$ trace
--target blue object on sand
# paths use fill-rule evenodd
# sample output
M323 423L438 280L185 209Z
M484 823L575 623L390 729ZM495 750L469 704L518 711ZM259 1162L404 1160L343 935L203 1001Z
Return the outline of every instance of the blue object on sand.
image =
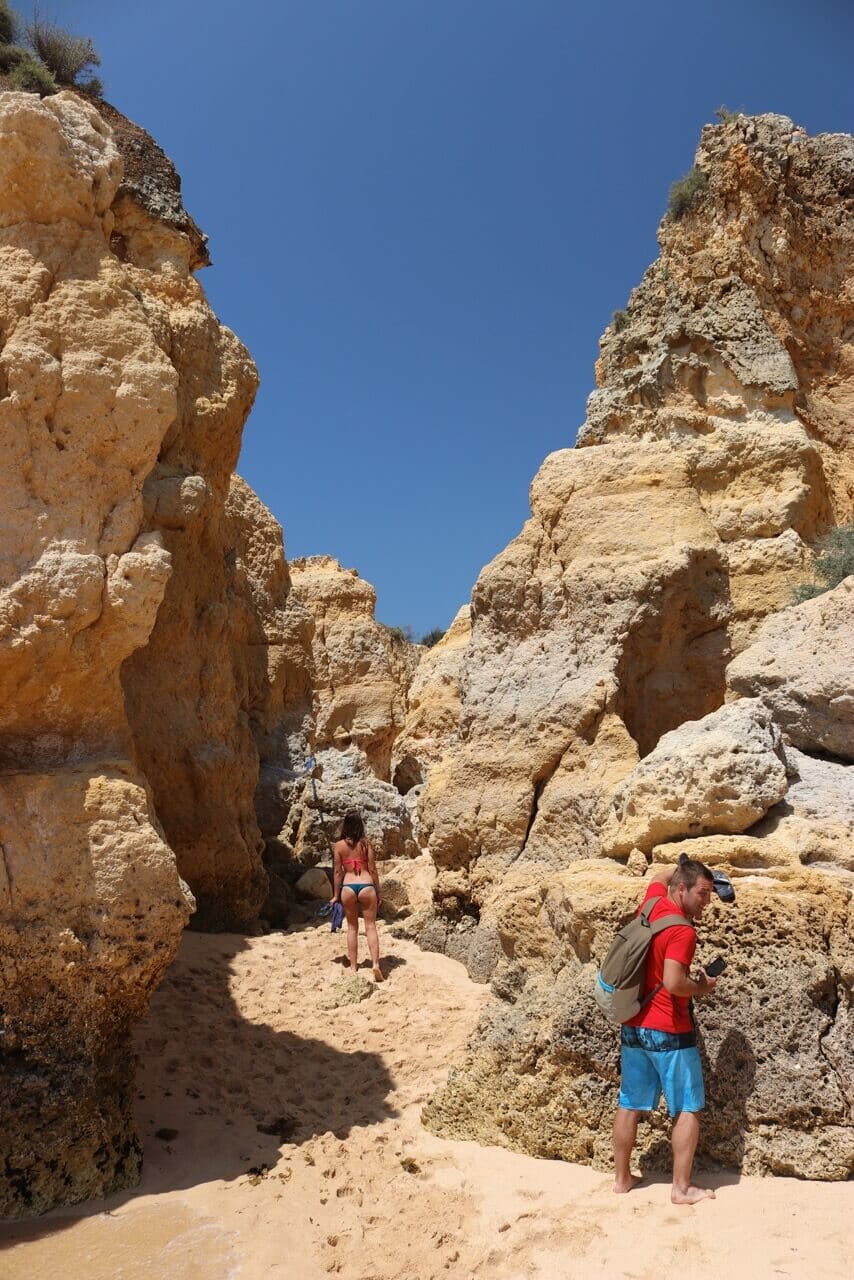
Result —
M344 915L343 907L339 900L332 905L331 918L331 930L334 934L342 926Z

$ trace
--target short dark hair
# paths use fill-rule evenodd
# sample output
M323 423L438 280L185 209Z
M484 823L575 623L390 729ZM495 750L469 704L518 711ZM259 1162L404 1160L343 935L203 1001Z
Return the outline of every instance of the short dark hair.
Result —
M698 860L689 858L685 853L680 853L677 864L670 883L672 888L682 885L687 889L692 889L699 878L703 878L713 883L714 878L711 870L704 864Z
M351 844L355 844L364 838L365 831L363 821L358 811L353 810L347 812L342 820L341 833L341 838Z

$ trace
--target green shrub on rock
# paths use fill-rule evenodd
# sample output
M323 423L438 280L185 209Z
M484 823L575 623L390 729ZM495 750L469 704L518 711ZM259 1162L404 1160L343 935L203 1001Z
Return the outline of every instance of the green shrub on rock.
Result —
M445 630L441 628L435 628L422 635L417 643L423 647L430 648L437 644L445 636Z
M708 175L695 164L690 171L682 178L671 185L667 212L677 220L694 207L706 190L708 183Z
M11 89L37 93L42 97L54 94L58 91L57 82L48 67L34 57L26 50L19 50L20 55L8 71L8 79Z
M18 18L16 14L10 7L7 0L0 0L0 45L7 46L14 45L17 36Z
M836 587L847 577L854 574L854 522L838 527L830 531L820 543L821 553L817 558L814 566L815 574L820 581L803 584L795 590L793 603L802 603Z
M103 87L100 81L92 75L92 67L100 66L101 60L90 38L77 36L40 17L37 12L26 28L27 40L33 51L52 73L59 86L75 86L97 94L102 92Z

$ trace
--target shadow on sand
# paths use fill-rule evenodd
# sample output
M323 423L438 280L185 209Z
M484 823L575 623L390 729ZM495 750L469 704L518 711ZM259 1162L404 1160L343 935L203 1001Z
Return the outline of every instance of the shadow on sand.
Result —
M314 1136L330 1131L345 1140L353 1126L370 1126L397 1114L388 1101L394 1083L380 1057L367 1051L340 1051L322 1040L274 1030L262 1021L300 999L300 987L287 962L274 963L282 933L251 941L271 951L271 969L254 983L244 974L236 975L234 962L250 945L243 937L230 934L208 935L188 931L133 1040L138 1058L136 1114L145 1155L141 1185L108 1198L59 1209L35 1221L0 1224L0 1249L66 1229L88 1216L107 1213L135 1198L193 1187L205 1182L255 1176L275 1168L285 1144L297 1147ZM258 1023L242 1016L233 994L234 982L241 983L241 1007L258 1009ZM388 957L381 964L387 974L398 962Z

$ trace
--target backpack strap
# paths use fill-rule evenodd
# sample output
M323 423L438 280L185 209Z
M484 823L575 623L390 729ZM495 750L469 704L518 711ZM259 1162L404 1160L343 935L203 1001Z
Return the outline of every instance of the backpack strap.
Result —
M670 927L683 926L693 929L693 927L683 914L672 914L671 915L659 917L656 921L651 923L649 927L653 936L657 935L665 929Z
M639 914L641 918L650 930L651 938L671 927L684 926L693 929L693 927L681 913L659 917L656 921L651 923L649 918L653 909L661 897L656 897L644 906ZM654 987L642 1002L640 1008L643 1009L658 993L664 986L663 980Z

